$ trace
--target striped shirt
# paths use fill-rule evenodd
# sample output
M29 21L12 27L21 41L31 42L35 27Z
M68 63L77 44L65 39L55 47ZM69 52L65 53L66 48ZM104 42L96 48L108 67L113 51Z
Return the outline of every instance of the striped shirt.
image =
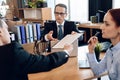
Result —
M106 71L108 72L108 77L109 75L110 80L120 80L120 42L114 46L113 47L108 49L105 54L104 58L99 62L97 62L97 60L95 58L95 54L89 53L87 55L91 68L94 74L97 76L101 74Z

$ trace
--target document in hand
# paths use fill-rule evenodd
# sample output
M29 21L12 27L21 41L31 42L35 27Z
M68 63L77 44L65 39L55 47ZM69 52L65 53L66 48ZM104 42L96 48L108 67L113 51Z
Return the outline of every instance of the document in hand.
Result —
M52 52L60 51L63 50L65 44L73 44L73 50L70 54L70 56L77 56L78 54L78 38L83 35L82 33L78 33L76 34L72 34L74 35L70 34L67 35L55 45L53 46L51 50L52 50Z

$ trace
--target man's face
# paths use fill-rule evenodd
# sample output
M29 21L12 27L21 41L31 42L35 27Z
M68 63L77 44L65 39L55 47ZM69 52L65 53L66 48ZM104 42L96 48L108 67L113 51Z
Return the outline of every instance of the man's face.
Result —
M55 18L58 23L61 24L62 24L62 23L66 17L67 15L66 11L64 7L57 6L54 13L55 14Z
M6 23L4 21L3 23L3 27L0 27L0 39L2 43L0 43L4 45L10 43L11 42L10 37L10 35L8 31L8 27Z

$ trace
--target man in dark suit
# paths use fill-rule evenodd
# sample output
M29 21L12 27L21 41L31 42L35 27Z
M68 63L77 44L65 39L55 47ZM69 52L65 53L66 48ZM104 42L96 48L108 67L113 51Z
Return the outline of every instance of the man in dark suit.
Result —
M61 38L59 38L59 29L60 31L59 24L62 30L61 32L62 38L66 35L69 34L79 33L77 32L79 32L76 26L75 22L70 21L66 21L65 19L67 15L67 9L66 5L62 4L57 4L55 7L54 11L55 17L55 21L47 22L45 24L44 34L44 38L46 41L51 40L56 40L56 39L60 40Z
M31 73L35 73L40 72L48 71L55 68L60 66L64 64L68 61L69 55L69 54L72 50L73 49L72 45L66 45L64 46L64 50L57 52L55 52L46 56L44 55L37 55L31 54L24 50L22 46L19 43L15 42L11 42L10 37L10 35L8 31L8 27L6 23L2 20L0 18L0 80L28 80L28 76L27 75Z

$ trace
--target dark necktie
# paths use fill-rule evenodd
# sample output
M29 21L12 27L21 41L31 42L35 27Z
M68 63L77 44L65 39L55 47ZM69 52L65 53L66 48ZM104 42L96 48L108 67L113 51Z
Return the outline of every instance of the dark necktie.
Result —
M58 25L59 30L58 31L58 40L61 40L63 37L62 26L63 25Z

